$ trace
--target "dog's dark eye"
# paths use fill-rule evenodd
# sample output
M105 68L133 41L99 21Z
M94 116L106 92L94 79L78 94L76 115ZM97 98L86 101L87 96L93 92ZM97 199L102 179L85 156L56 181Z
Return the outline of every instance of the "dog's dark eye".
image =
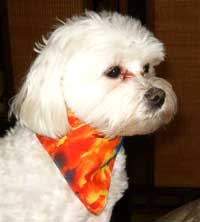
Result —
M121 72L121 68L118 66L113 66L115 67L111 67L110 69L106 71L105 75L111 78L118 78L120 76Z
M150 64L148 63L144 65L143 70L144 68L144 73L148 73L149 72Z

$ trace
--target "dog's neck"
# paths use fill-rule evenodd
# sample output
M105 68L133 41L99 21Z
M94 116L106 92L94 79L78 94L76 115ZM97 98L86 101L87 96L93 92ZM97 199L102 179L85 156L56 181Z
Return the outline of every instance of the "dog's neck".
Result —
M88 210L94 214L100 214L105 207L107 200L111 179L112 171L116 156L122 145L122 138L116 137L112 139L108 139L101 134L98 133L95 129L81 121L69 110L68 115L69 122L71 126L71 130L69 134L58 139L54 139L38 135L37 136L42 145L52 158L71 188Z

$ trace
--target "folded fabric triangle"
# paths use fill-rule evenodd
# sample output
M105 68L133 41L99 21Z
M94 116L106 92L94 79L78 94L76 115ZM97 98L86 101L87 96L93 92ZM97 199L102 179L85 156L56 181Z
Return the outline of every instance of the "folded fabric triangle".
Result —
M90 212L96 215L101 214L106 205L110 186L113 166L115 161L116 156L122 145L122 138L118 137L111 139L106 138L101 134L98 133L95 129L76 118L73 113L69 110L68 115L69 122L71 126L71 130L69 134L58 139L54 139L39 135L37 137L44 148L52 158L71 188L80 200Z

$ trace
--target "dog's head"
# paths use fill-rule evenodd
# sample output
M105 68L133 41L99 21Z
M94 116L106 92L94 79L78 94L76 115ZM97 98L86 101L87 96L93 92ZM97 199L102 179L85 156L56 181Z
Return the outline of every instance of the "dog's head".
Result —
M26 126L37 133L55 138L67 133L70 129L67 118L67 108L71 109L77 117L94 127L108 136L144 134L152 132L162 125L167 123L171 120L175 113L177 108L176 97L170 84L166 81L155 76L154 68L164 59L164 53L163 44L158 41L140 22L127 16L123 16L117 13L105 13L97 14L89 11L84 17L75 17L68 21L53 32L48 40L44 40L45 44L44 47L40 47L40 53L31 67L25 82L20 91L16 96L13 102L11 109L15 114L21 124Z

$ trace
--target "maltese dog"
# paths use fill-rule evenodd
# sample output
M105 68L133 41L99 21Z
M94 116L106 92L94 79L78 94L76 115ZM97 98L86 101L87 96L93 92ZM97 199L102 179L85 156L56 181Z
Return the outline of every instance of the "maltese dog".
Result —
M43 44L36 44L35 49L39 54L30 68L24 83L19 92L13 99L10 112L16 116L17 120L16 126L8 132L6 136L0 140L0 221L5 222L106 222L110 221L112 210L115 204L122 196L127 186L127 178L125 170L125 155L122 146L124 136L140 135L151 133L171 120L176 112L177 106L176 96L170 84L165 80L155 76L155 68L164 58L164 49L162 43L138 21L128 16L123 16L117 13L103 12L99 14L92 12L87 12L84 16L73 17L56 29L48 39L43 38Z

